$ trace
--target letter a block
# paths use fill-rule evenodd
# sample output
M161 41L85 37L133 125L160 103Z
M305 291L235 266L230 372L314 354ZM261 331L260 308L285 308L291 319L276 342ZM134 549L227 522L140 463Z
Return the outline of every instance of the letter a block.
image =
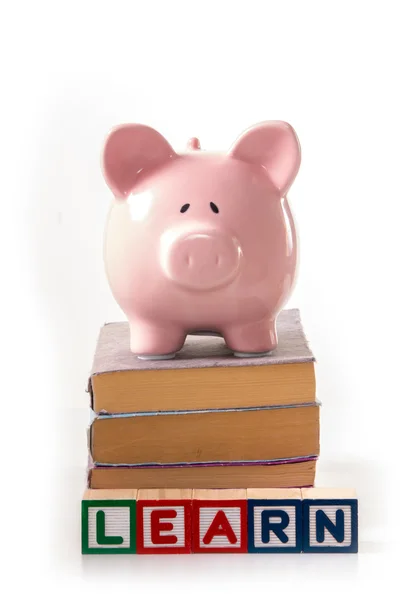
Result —
M302 536L301 489L247 489L248 505L248 553L300 553L302 549Z
M82 554L131 554L136 552L136 490L86 490L82 502Z
M338 489L311 488L302 490L303 528L303 552L308 553L358 553L358 503L354 490Z
M192 550L196 553L234 553L247 552L247 511L246 490L214 490L208 489L206 490L194 490L192 519L193 529Z
M144 554L166 554L191 553L191 518L192 490L153 489L155 490L139 490L137 501L137 553Z

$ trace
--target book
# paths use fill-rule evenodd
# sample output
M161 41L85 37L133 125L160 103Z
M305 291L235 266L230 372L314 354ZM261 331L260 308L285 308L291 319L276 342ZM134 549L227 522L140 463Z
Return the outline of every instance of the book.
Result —
M199 411L157 412L115 415L98 415L91 424L89 440L91 455L95 463L108 464L184 463L250 461L266 461L285 458L292 458L319 454L319 405L315 402L306 404L262 407L243 409L231 409Z
M265 357L235 358L221 337L206 335L189 335L181 351L171 360L142 360L133 355L129 347L129 327L127 322L110 323L103 326L100 332L88 386L92 409L97 413L134 413L152 411L198 410L303 404L314 402L316 398L316 388L314 364L314 357L307 343L297 308L281 311L277 321L278 347Z
M317 456L311 456L285 461L273 461L261 463L255 463L193 464L189 465L181 464L162 466L158 465L136 466L101 466L91 463L88 468L88 487L93 489L172 488L238 488L243 487L263 488L267 487L276 488L305 487L314 485Z

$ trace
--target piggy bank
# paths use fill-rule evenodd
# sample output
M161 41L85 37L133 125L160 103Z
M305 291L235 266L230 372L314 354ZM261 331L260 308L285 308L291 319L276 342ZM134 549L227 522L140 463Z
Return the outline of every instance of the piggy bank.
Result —
M297 256L295 227L286 196L300 166L300 146L294 130L286 122L272 121L258 124L244 132L226 153L211 153L203 151L197 138L190 139L186 152L178 154L160 133L145 125L127 124L115 128L106 139L103 156L103 176L115 196L107 221L104 250L106 271L111 290L130 323L130 350L143 359L171 358L181 349L188 333L212 332L223 336L227 346L239 357L261 355L272 351L277 345L276 318L290 294L294 283Z

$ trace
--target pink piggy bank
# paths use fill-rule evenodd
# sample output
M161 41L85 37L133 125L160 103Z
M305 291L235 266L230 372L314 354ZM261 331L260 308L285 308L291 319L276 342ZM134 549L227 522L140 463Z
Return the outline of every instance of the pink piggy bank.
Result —
M214 332L222 335L227 346L239 357L269 353L277 346L276 318L292 290L295 275L297 255L295 227L286 196L300 166L300 146L294 130L286 122L272 121L259 124L242 133L227 154L203 152L196 137L190 140L187 152L178 155L160 133L149 127L137 124L122 125L111 132L105 143L103 165L105 179L115 196L108 218L105 241L105 261L108 280L114 296L129 321L131 351L142 358L171 358L181 349L188 333Z

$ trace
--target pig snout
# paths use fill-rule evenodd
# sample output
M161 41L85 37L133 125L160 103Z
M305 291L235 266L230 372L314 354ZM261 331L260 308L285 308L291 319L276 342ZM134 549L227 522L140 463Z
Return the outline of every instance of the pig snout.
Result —
M194 232L177 235L167 235L162 254L163 270L167 277L176 283L189 289L204 290L211 290L222 286L232 281L238 272L242 254L239 244L233 237L220 232Z

